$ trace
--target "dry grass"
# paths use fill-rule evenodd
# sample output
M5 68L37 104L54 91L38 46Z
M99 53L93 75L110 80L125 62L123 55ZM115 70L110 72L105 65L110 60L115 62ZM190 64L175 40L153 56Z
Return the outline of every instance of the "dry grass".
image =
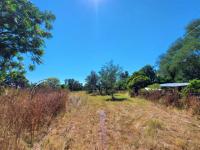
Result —
M191 149L195 150L200 149L200 120L191 115L187 112L182 110L178 110L174 108L168 108L142 99L134 98L129 98L127 94L118 94L116 96L119 101L109 101L109 97L105 96L92 96L88 95L83 92L72 93L70 97L72 102L71 109L66 112L64 116L61 117L51 125L51 129L48 133L35 147L35 149L50 150L63 150L70 149L79 150L98 149L111 149L115 150L120 149L138 149L142 150L145 149L149 150L150 149L154 150L159 149ZM103 113L103 120L102 117L102 111Z
M26 90L14 90L10 89L8 93L0 95L0 149L7 150L11 150L13 149L18 150L25 149L28 147L32 147L34 143L41 138L48 128L48 127L51 122L60 111L65 111L66 107L66 103L68 99L66 91L59 90L59 91L47 89L43 89L38 91L33 95L30 94L30 91Z

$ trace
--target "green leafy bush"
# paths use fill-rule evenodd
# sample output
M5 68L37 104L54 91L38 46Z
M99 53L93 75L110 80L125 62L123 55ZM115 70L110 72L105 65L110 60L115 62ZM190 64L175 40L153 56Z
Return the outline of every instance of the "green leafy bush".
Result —
M134 95L138 95L139 89L146 87L151 81L150 80L147 76L141 75L133 75L129 78L128 83L127 85L129 90L130 91L132 96Z
M200 80L198 80L194 79L196 80L191 80L189 84L186 88L183 89L183 95L188 96L192 94L199 94L200 92Z

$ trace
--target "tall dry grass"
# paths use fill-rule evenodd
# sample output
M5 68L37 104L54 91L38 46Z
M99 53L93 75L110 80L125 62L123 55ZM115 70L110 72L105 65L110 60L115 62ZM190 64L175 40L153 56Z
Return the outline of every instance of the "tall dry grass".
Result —
M31 94L29 90L16 90L10 89L8 93L0 95L0 145L1 149L6 150L19 149L23 149L22 143L30 144L28 146L33 146L34 139L38 132L43 128L48 128L48 126L52 120L57 114L66 109L66 102L68 99L68 95L67 91L61 90L41 89L37 90L34 94Z
M173 106L179 108L183 108L188 109L193 113L191 114L200 115L200 97L196 96L181 97L183 96L177 91L141 91L140 94L141 97L151 101L163 104L167 106Z

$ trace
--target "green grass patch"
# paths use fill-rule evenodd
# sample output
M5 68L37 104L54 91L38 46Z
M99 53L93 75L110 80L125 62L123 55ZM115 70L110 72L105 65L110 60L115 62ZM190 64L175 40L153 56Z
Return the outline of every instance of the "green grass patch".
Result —
M107 106L111 104L114 105L122 104L123 105L133 105L142 107L146 107L146 106L151 103L141 98L131 98L128 93L129 92L120 92L115 94L114 97L115 95L115 100L113 101L111 100L111 96L107 95L92 95L88 94L85 92L77 92L76 94L81 97L83 97L91 104L99 106Z

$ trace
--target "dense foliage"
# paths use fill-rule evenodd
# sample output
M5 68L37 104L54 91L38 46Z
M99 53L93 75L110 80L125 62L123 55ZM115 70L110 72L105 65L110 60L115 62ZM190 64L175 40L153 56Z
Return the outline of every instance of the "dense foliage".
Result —
M45 80L41 83L42 88L43 87L48 88L48 87L54 89L59 89L61 87L60 80L57 78L49 78Z
M117 65L116 65L111 61L102 66L102 67L98 74L96 72L92 71L87 77L85 81L86 81L85 88L89 93L96 93L110 95L112 96L112 100L114 100L114 93L118 90L125 90L126 88L126 81L128 77L128 73L127 71L123 72L121 71L121 67L120 67Z
M90 75L87 76L85 80L86 81L85 88L89 93L93 93L97 91L98 90L99 82L99 78L98 74L94 71L91 71Z
M134 72L132 76L128 79L127 84L127 86L131 95L134 96L134 95L138 95L139 90L147 86L156 82L157 80L156 72L152 66L148 65L145 66L138 71Z
M193 79L195 80L191 80L189 84L183 91L184 95L188 96L193 94L196 95L194 94L199 94L200 92L200 80Z
M186 29L186 33L184 37L180 38L174 43L172 45L168 50L166 54L165 54L160 57L159 66L159 72L161 76L171 81L172 82L186 82L193 79L200 79L200 28L200 19L199 19L192 22L188 25Z
M123 90L127 90L127 81L129 77L129 75L128 71L125 71L121 73L119 79L116 84L116 90L123 91Z
M11 73L15 75L16 71L20 71L25 70L23 60L25 55L29 57L31 61L29 69L33 70L36 64L42 64L42 56L44 53L43 47L44 47L45 40L51 37L50 31L52 28L52 21L56 18L51 12L45 11L46 12L41 11L31 2L27 0L0 0L0 11L1 9L0 18L0 66L1 74L11 74L8 76L12 77Z
M149 78L151 83L153 83L157 81L158 79L157 78L156 71L151 65L147 65L143 67L143 68L139 70L139 74L143 75Z
M79 91L83 89L83 85L78 81L74 79L66 79L65 82L65 86L71 91Z
M100 84L101 88L105 91L105 93L112 96L112 99L114 99L115 88L116 86L117 81L119 78L119 77L121 70L119 66L118 65L114 65L112 61L108 63L103 66L99 72L100 78Z
M147 76L141 75L133 75L129 78L128 83L127 85L130 92L132 96L137 95L138 95L139 89L146 87L147 85L151 83L151 81Z

